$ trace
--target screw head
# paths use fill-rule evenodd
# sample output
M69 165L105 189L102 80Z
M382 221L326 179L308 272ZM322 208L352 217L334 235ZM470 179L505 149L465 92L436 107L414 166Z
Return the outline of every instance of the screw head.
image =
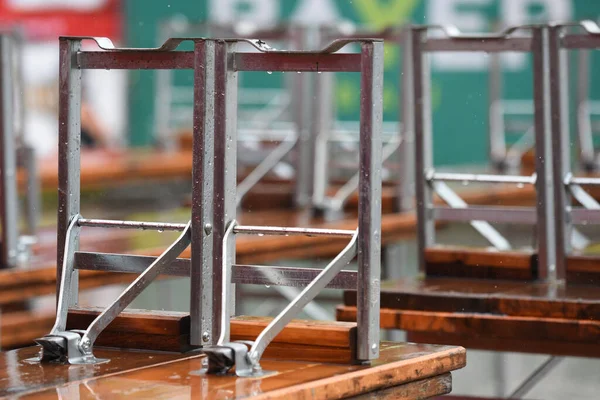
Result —
M202 335L202 339L204 342L208 342L210 339L210 334L208 332L204 332Z
M204 226L204 230L206 235L210 235L212 232L212 225L210 223L206 223Z

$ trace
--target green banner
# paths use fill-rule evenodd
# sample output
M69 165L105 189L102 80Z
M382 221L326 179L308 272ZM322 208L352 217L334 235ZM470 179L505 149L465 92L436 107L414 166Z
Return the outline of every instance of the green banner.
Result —
M144 0L127 0L125 4L127 45L137 47L152 47L157 45L159 23L170 18L185 18L191 22L207 21L226 22L245 20L266 25L291 21L326 23L346 21L374 29L407 23L452 24L466 32L491 31L496 24L517 25L534 22L596 19L600 13L600 2L567 0L294 0L210 0L157 2ZM487 161L488 131L488 58L485 54L469 53L446 53L432 55L432 95L434 142L434 159L436 164L481 163ZM149 144L153 141L155 96L154 88L155 74L151 71L132 71L130 82L130 143L136 146ZM505 99L528 100L532 99L532 81L531 58L525 54L510 53L502 56ZM385 58L384 120L398 121L401 51L393 45L386 45ZM342 120L355 120L358 114L359 100L359 80L357 74L338 74L336 86L337 117ZM282 83L280 74L252 73L240 80L244 87L276 87ZM178 84L192 84L191 74L183 73L177 76ZM600 98L600 84L592 79L591 98ZM592 67L600 62L598 55L592 56Z

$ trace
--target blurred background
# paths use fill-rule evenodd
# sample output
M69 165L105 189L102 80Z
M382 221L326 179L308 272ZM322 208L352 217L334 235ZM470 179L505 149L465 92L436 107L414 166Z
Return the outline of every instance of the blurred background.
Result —
M41 179L56 171L58 76L58 35L109 37L117 47L158 47L169 37L211 35L208 25L235 25L238 32L272 28L284 25L323 26L348 31L358 28L375 30L406 24L452 24L465 32L492 32L508 26L539 22L600 19L600 1L568 0L177 0L157 1L137 0L0 0L0 29L16 31L20 40L23 117L23 139L33 148L40 163ZM97 150L105 152L97 160L97 169L111 169L111 160L129 149L141 152L184 149L192 126L192 71L114 71L88 70L83 72L83 95L82 122ZM489 165L489 55L471 53L440 53L431 55L434 158L436 166ZM87 185L82 208L86 217L96 217L185 222L189 217L189 204L182 206L189 193L189 166L184 165L182 183L169 178L160 185L136 182L126 185ZM545 356L481 351L468 351L468 367L455 374L454 394L505 396L544 361ZM530 398L565 399L597 399L600 388L600 361L570 357L530 392ZM505 113L529 126L532 120L532 66L529 54L501 54L501 97L505 103ZM240 112L249 115L286 103L294 93L286 91L286 77L280 73L240 73ZM395 132L400 119L401 67L404 56L396 45L385 45L384 130ZM338 73L332 91L334 121L338 126L356 130L359 111L359 78L353 74ZM182 278L152 284L133 305L138 308L189 310L189 283ZM386 249L386 277L416 275L416 240L410 239ZM240 310L270 316L282 308L287 294L260 287L247 291L248 299L238 305ZM155 248L168 244L176 235L142 232L126 239L115 237L124 249ZM327 291L311 307L307 316L333 319L335 306L341 303L341 292ZM462 225L440 233L439 242L482 244L482 239ZM51 227L56 221L56 186L45 185L41 226ZM123 288L119 286L112 291L91 290L82 295L82 304L104 305ZM501 231L515 243L528 243L531 231L507 226ZM53 311L53 295L37 298L31 310ZM600 96L600 82L591 75L587 86L592 105ZM525 130L507 132L506 143L518 143ZM600 64L600 54L592 51L588 66L593 72ZM324 265L328 260L309 261L295 260L294 264ZM168 158L154 161L158 170L169 167ZM592 239L600 236L596 228L585 231ZM94 150L81 159L94 164ZM288 176L284 164L276 171L279 177ZM388 333L390 339L402 339L402 333ZM38 234L38 241L45 235L54 237L55 231ZM45 262L53 258L45 254ZM286 48L286 42L276 46Z
M24 38L23 65L27 111L25 132L28 140L34 145L40 156L50 154L56 150L57 123L56 115L58 56L57 35L109 36L117 46L134 47L156 47L164 41L166 32L177 37L186 32L186 25L209 21L221 24L246 22L264 29L286 23L313 25L350 23L363 28L376 29L408 23L446 24L450 23L467 32L493 31L502 26L557 20L596 19L600 12L600 4L594 1L554 0L407 0L403 1L335 0L178 0L155 2L139 0L0 0L0 26L17 26L22 29ZM171 116L159 115L159 74L153 71L85 71L84 76L84 98L97 118L104 134L112 145L146 146L155 145L167 128L190 128L191 112L186 113L185 105L191 103L191 70L180 73L169 84L178 85L179 91L172 97ZM486 161L488 140L484 130L487 123L487 75L489 57L482 54L461 54L444 53L432 55L432 94L435 140L435 162L440 164L479 163ZM504 77L504 99L531 99L531 61L528 55L514 53L501 55ZM398 121L401 54L397 46L386 46L384 104L386 121ZM334 97L336 101L336 116L340 121L357 119L359 99L359 80L352 74L338 74ZM242 87L277 88L281 83L263 73L241 77ZM600 85L591 82L591 96L600 97ZM183 89L190 87L187 98ZM443 132L435 129L444 126Z

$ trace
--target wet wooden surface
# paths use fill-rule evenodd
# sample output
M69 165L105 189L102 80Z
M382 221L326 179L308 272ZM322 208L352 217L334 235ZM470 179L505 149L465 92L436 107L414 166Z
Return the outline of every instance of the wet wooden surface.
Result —
M0 394L25 394L22 398L39 399L50 399L78 396L82 398L149 398L214 399L227 398L286 399L290 398L323 399L351 398L371 392L379 392L379 398L399 398L398 393L419 394L420 398L427 398L447 393L451 387L449 372L464 367L466 360L464 348L456 347L408 344L381 343L381 357L370 366L343 365L284 361L264 358L261 363L264 370L277 372L260 378L238 378L234 376L219 376L200 374L202 357L198 356L177 360L167 358L175 356L154 354L151 361L148 354L111 351L98 351L98 356L112 358L110 363L96 366L29 365L21 360L34 354L37 349L31 348L0 354Z
M381 289L381 327L388 329L401 329L411 332L411 340L423 340L434 343L461 345L490 350L528 352L580 356L600 356L600 291L597 286L589 285L559 284L446 278L408 278L399 280L383 282ZM356 293L348 290L344 295L344 305L337 308L337 319L343 321L356 321Z
M96 377L129 371L166 362L189 357L189 355L174 354L155 352L133 352L97 349L95 356L112 359L109 363L94 365L70 366L51 364L43 364L27 362L26 360L37 356L39 348L35 346L0 353L0 396L6 396L38 391L59 386L71 382L77 382Z
M81 159L81 187L84 189L101 186L107 186L146 179L191 178L192 152L187 150L175 152L171 152L152 150L142 150L138 151L126 150L114 151L92 150L82 152ZM58 158L54 156L40 160L38 164L39 170L39 178L42 188L46 190L53 190L57 188L58 180ZM21 187L25 181L24 171L19 171L17 177Z
M537 254L530 252L505 251L501 252L492 251L485 249L450 246L435 246L425 250L426 272L428 276L441 276L500 279L508 279L531 280L537 278Z
M395 309L452 312L478 313L530 317L600 320L600 289L593 285L556 284L497 280L487 280L427 277L429 278L408 278L381 282L381 307ZM344 291L344 305L356 306L356 291Z
M531 251L491 251L486 249L451 246L435 246L425 250L426 270L427 276L436 277L451 277L489 279L499 279L529 281L538 279L538 258L536 253ZM567 274L566 278L569 283L586 284L600 284L600 255L584 255L572 254L567 257Z

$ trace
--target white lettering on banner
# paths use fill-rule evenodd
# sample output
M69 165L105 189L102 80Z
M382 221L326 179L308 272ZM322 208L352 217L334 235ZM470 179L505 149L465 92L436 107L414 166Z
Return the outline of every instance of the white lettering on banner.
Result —
M107 4L108 0L80 0L76 1L70 0L8 0L7 3L8 7L16 11L37 11L57 9L65 9L79 11L93 11L101 8Z
M215 22L224 24L235 22L251 22L257 25L273 25L279 20L279 2L276 0L211 0L208 5L210 19Z
M477 8L482 8L491 4L494 0L428 0L427 23L432 24L444 25L451 24L466 32L484 32L488 30L488 21L482 11L478 11ZM437 69L463 71L484 70L487 64L486 56L482 53L464 52L445 52L443 53L435 53L431 55L432 66ZM437 35L438 33L431 33Z
M329 23L339 21L340 17L335 4L332 0L300 0L295 10L292 14L291 19L296 22L305 23L318 24Z
M565 21L573 19L572 0L498 0L500 12L499 16L504 27L521 25L538 22L557 21ZM427 14L429 24L444 24L450 21L462 31L467 32L488 32L492 22L484 15L483 8L492 4L494 0L429 0ZM439 70L452 71L482 71L487 69L488 59L485 55L476 53L439 53L431 55L433 67ZM502 53L503 67L510 70L521 70L527 66L527 55L523 53ZM478 6L481 10L477 10Z

